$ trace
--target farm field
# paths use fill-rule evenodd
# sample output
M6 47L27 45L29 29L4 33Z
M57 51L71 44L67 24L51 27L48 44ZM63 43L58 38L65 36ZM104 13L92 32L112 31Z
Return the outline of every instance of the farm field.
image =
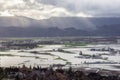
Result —
M116 44L112 44L108 45L98 44L100 45L93 45L75 46L71 46L71 47L64 45L38 45L41 46L33 49L11 50L7 51L1 51L0 54L0 66L3 67L18 66L22 66L24 63L27 66L34 66L49 67L51 65L56 64L56 65L60 64L65 65L64 67L66 68L70 66L72 66L74 68L78 68L82 67L89 68L97 68L111 70L115 70L120 71L120 45ZM108 51L108 48L115 49L113 50L117 52L114 52ZM100 49L106 49L102 51ZM96 49L97 50L92 50L92 49Z

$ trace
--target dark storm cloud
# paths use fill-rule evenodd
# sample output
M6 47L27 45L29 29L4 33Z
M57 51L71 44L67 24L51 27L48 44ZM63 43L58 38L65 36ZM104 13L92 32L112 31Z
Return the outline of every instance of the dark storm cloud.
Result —
M119 12L120 13L119 7L120 9L120 0L37 0L38 2L46 4L54 5L54 6L66 8L67 10L78 13L79 12L81 12L95 16L108 16L106 17L111 16L120 16Z
M111 17L115 16L116 17L120 16L120 9L119 11L120 5L120 0L0 0L0 15L3 16L7 16L11 15L14 16L12 15L24 16L36 19L47 19L51 17L62 17L66 16L70 17L68 16L83 17Z

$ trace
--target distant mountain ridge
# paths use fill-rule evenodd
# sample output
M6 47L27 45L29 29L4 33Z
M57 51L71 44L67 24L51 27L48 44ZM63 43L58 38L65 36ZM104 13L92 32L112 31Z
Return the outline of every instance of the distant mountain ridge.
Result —
M96 28L98 26L108 25L111 24L109 25L113 24L111 25L116 24L120 24L120 18L112 17L97 17L99 18L93 17L86 18L84 17L53 17L49 19L37 20L30 18L20 16L16 16L14 17L0 17L0 25L1 23L0 27L41 27L45 28L54 27L63 28L61 29L65 28L69 28L73 27L79 29L86 30L86 28L91 29L91 30Z
M110 18L106 17L94 18L88 18L70 17L55 17L48 19L39 20L35 20L30 18L24 17L20 17L16 16L18 17L0 17L0 37L48 37L65 36L120 36L120 18Z

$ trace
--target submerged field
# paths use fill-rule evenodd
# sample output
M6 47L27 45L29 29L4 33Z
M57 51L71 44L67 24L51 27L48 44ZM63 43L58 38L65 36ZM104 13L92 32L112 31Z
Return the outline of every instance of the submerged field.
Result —
M116 50L120 50L120 45L114 45L116 44L108 45L93 45L77 44L79 45L72 44L68 45L64 44L66 45L39 45L43 47L38 47L33 49L25 50L19 50L1 51L0 54L0 61L1 65L0 66L4 67L15 66L22 66L24 64L28 66L36 66L38 65L43 67L47 67L53 64L62 64L67 65L64 67L70 66L70 65L75 68L84 67L94 68L98 68L112 70L119 70L120 72L120 53L112 54L108 51L92 51L89 49L96 48L108 48L108 47L112 48ZM96 57L91 57L96 55L100 55ZM80 53L81 52L83 53Z

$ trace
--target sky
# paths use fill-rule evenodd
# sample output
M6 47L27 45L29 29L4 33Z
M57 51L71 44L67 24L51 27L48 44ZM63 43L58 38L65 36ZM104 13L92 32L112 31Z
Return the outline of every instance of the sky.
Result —
M31 18L39 20L42 19L47 19L53 17L74 17L72 16L77 17L119 17L120 15L120 0L0 0L0 16L22 16Z

